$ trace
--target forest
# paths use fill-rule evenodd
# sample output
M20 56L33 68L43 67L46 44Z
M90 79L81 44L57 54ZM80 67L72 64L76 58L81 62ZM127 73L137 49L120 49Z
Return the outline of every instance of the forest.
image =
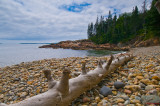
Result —
M157 10L155 6L154 6L157 0L152 0L151 4L150 9L147 10L146 7L146 0L144 2L141 10L139 10L137 6L134 7L131 13L123 13L118 16L116 14L112 14L110 10L107 18L104 18L104 16L98 17L97 18L95 23L91 22L92 23L89 23L87 32L88 36L88 40L89 39L95 43L98 44L110 43L115 44L120 43L118 42L124 43L129 41L137 37L142 37L144 41L145 40L154 37L160 37L160 15Z

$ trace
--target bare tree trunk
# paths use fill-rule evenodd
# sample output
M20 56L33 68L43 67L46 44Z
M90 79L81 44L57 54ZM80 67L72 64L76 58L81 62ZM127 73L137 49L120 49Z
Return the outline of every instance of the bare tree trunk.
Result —
M130 60L133 56L132 56L128 54L121 54L121 55L113 60L113 56L111 56L110 60L102 65L102 64L101 60L98 64L98 66L96 69L92 70L87 73L85 69L85 64L82 65L82 74L75 78L69 79L69 75L70 71L68 69L64 69L61 80L56 82L56 81L53 80L51 76L51 72L49 70L45 70L44 73L48 81L48 85L49 89L47 92L37 95L22 101L18 103L8 105L11 106L66 106L70 104L70 103L84 92L92 88L96 85L107 75L112 71L116 70L117 68L125 63ZM5 104L0 104L0 106L5 106Z

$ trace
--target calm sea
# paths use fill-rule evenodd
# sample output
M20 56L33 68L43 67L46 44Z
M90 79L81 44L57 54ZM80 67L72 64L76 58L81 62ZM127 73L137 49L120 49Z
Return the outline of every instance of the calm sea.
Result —
M42 48L37 48L42 45L44 44L28 44L10 43L3 43L1 44L0 45L0 67L10 66L11 65L18 64L22 62L27 62L37 60L47 59L56 58L76 57L94 56L102 56L109 55L111 53L119 53L120 51L119 52L115 51L99 50L80 50L62 49L54 49L48 48L50 49Z

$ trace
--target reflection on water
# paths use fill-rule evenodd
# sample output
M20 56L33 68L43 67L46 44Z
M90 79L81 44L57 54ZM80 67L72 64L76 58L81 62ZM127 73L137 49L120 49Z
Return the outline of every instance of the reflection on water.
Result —
M102 50L87 50L87 56L104 56L112 54L115 54L123 52L124 51L116 51Z

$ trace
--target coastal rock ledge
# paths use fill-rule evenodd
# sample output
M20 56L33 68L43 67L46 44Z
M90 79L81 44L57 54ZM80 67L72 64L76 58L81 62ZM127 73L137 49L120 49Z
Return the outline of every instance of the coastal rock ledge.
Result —
M122 50L123 51L128 51L129 49L129 47L123 47L121 48L114 44L108 44L110 43L96 45L96 43L95 45L92 41L85 39L81 40L71 41L70 40L66 41L62 41L58 43L54 44L45 45L38 47L41 48L55 48L53 49L61 48L66 49L81 50L87 50L91 49L98 50L107 50L118 51Z

